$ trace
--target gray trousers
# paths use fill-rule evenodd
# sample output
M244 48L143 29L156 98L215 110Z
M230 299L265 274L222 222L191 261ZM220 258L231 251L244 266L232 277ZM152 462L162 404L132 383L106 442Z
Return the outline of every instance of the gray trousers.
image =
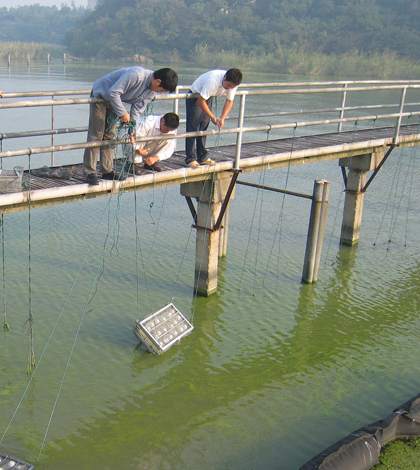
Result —
M108 118L114 111L110 103L108 102L103 102L99 103L90 103L90 112L87 142L107 140L111 140L114 136L115 132L115 125L108 124ZM102 147L98 148L85 148L83 164L84 166L84 173L87 175L96 173L98 155L100 156L101 168L102 173L108 173L113 171L113 165L114 149L107 147Z

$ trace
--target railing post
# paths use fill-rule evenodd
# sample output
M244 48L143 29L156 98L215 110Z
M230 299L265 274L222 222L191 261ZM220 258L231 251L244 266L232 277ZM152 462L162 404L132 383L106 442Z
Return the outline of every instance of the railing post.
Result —
M397 121L396 129L394 137L394 142L393 140L394 145L398 145L398 137L402 119L402 115L404 108L407 87L403 87L401 94L400 104L399 111L399 115Z
M51 129L52 131L55 127L55 109L53 104L51 107ZM53 150L51 153L51 166L54 166L55 160L54 155L55 155ZM54 134L51 134L51 145L54 146L55 142L55 138ZM52 95L52 99L54 99L54 95Z
M177 97L174 101L173 110L173 112L179 116L179 100ZM178 146L178 139L176 139L175 142L175 151L177 150ZM178 95L179 91L179 86L177 86L175 90L175 94Z
M328 201L329 189L330 184L327 180L315 179L313 194L311 212L307 240L302 278L302 282L307 283L315 283L317 280L323 241Z
M346 104L347 88L347 84L346 82L343 86L343 91L342 98L341 107L339 115L339 119L343 119L344 117L344 109ZM337 131L340 132L341 132L342 128L342 123L341 121L338 125L338 127Z
M242 136L243 132L242 131L244 119L245 111L246 91L243 91L241 96L239 113L238 122L239 131L237 135L235 161L234 169L239 171L240 167L240 158L241 152Z

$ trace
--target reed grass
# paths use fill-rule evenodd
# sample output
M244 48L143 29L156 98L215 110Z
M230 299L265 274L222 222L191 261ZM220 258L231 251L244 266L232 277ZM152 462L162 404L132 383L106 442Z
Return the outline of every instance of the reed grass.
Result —
M7 60L9 56L15 60L26 60L29 54L32 59L46 58L49 52L52 56L60 56L63 52L63 48L60 46L52 44L46 44L23 42L0 42L0 60Z
M350 76L381 79L391 79L395 78L414 79L420 78L420 64L409 59L400 57L394 52L377 53L369 55L356 51L347 52L341 55L328 55L295 49L287 49L279 46L275 52L267 54L223 51L214 53L209 51L207 45L197 45L194 52L194 61L197 65L207 68L226 68L235 67L247 70L270 72L295 75L348 77Z

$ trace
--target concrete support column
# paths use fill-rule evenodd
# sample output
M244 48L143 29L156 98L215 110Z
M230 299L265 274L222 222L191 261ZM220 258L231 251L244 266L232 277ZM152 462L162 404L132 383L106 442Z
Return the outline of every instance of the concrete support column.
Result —
M198 295L206 296L207 297L217 292L220 230L214 231L213 228L219 216L230 182L232 178L232 174L224 174L213 174L209 180L181 184L181 195L196 199L198 203L197 210L197 223L195 273L195 289Z
M368 171L375 170L383 156L383 152L380 152L343 158L339 160L339 165L349 169L347 177L346 196L344 208L340 243L351 246L359 242L363 209L364 192L361 191L365 185Z

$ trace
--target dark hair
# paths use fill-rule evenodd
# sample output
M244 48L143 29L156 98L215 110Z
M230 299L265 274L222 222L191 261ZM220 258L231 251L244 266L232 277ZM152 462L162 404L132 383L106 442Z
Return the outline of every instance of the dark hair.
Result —
M153 73L153 78L161 80L160 86L164 89L169 92L174 92L178 84L178 75L173 69L169 68L163 68L158 70Z
M226 73L226 81L230 82L237 86L241 84L242 80L242 73L239 69L233 68L231 69L229 69Z
M172 129L177 129L179 125L179 117L176 113L170 112L168 113L166 113L163 117L164 122L166 126Z

